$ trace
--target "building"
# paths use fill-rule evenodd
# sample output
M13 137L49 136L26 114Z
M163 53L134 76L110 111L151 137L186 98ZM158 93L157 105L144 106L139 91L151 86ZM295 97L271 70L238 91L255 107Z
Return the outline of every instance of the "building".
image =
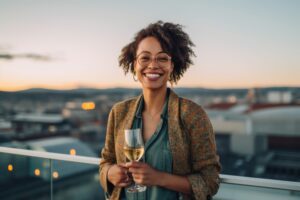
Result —
M300 180L300 104L266 104L230 104L226 105L224 104L214 104L207 108L207 112L211 120L216 134L218 149L221 155L223 155L223 159L232 159L228 157L236 156L236 160L230 164L248 172L242 172L250 176L269 177L279 177L286 180ZM234 169L227 169L231 172Z
M19 113L21 114L16 114L12 119L11 121L17 137L25 138L26 137L34 135L42 134L46 135L51 134L56 134L58 133L63 134L67 134L71 131L71 127L69 123L62 115L58 114L33 113Z

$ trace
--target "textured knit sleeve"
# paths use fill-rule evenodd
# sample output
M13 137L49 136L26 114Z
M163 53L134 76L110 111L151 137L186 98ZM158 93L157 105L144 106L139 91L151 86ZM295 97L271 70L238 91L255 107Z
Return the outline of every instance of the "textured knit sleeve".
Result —
M106 135L105 145L101 153L101 159L99 168L100 178L100 182L103 188L107 195L110 195L114 187L113 184L110 183L107 178L107 174L108 170L111 166L112 165L116 163L115 148L114 134L115 118L114 112L113 108L110 112L108 120Z
M207 115L203 109L199 105L193 104L188 110L188 114L183 121L187 130L189 134L190 140L190 147L191 163L192 173L187 176L192 188L192 195L193 199L202 200L211 199L212 196L217 193L219 186L219 174L221 166L220 167L219 158L216 152L216 148L215 137L211 123Z

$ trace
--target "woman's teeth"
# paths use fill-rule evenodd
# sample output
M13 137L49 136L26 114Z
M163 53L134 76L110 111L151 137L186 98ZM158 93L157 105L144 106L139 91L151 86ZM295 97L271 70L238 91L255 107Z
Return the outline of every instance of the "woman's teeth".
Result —
M145 74L146 77L152 78L156 78L160 77L160 74Z

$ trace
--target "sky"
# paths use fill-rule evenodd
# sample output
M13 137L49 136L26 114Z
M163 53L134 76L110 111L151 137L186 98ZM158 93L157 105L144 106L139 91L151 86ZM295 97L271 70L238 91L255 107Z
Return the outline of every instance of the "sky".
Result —
M196 45L194 49L197 56L193 59L194 63L175 87L237 88L265 87L274 86L300 86L300 1L296 0L192 0L188 1L176 0L128 1L116 0L105 1L97 0L38 0L0 0L0 90L13 91L34 88L67 89L85 87L105 88L110 87L140 87L139 83L134 81L131 74L124 75L123 71L118 65L118 60L122 47L131 42L135 34L150 23L160 20L167 22L180 23Z

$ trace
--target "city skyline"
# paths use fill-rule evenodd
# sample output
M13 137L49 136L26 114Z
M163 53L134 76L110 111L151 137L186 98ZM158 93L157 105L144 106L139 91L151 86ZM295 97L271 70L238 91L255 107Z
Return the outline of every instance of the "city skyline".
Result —
M48 1L34 1L26 0L21 2L4 0L0 2L0 90L9 91L21 90L31 88L68 89L83 87L103 88L112 87L141 87L138 83L134 82L131 75L124 76L122 69L118 65L118 57L123 46L130 42L136 32L150 23L160 20L182 24L196 46L194 50L197 56L194 60L194 65L190 67L178 84L178 87L235 88L270 87L275 86L300 86L300 61L297 57L300 53L300 27L299 23L300 15L297 11L300 5L300 1L225 1L189 1L189 4L179 1L160 1L142 2L136 1L124 2L112 1L108 2L92 1Z

